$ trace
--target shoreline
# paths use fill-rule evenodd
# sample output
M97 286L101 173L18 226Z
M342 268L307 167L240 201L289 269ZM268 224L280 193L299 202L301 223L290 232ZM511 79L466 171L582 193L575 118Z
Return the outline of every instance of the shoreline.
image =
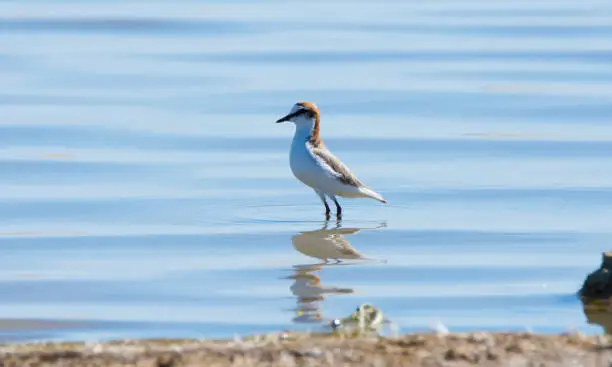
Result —
M547 334L488 332L454 333L445 334L427 333L408 334L395 337L383 337L376 335L348 336L331 333L303 333L282 332L270 334L256 335L235 340L205 339L143 339L96 342L70 342L48 343L0 344L0 366L20 366L25 365L48 366L84 365L127 366L250 366L469 366L609 366L612 361L612 348L607 336L576 333L551 335Z

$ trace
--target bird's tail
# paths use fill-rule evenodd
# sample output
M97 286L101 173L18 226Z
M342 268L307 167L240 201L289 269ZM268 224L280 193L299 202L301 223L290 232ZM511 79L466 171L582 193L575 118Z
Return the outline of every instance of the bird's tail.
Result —
M362 187L358 190L366 197L372 198L382 203L387 203L387 201L378 193L366 187Z

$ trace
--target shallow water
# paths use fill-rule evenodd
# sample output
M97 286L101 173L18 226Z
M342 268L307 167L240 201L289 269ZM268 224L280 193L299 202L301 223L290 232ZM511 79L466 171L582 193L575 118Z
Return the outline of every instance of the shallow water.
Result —
M402 332L428 329L441 323L451 330L526 330L556 332L572 329L600 333L602 328L587 323L576 293L588 272L599 266L601 252L610 249L612 204L612 4L605 1L488 2L484 1L388 2L281 2L63 1L0 2L0 340L89 339L132 337L222 337L283 329L317 330L323 320L343 316L365 301L381 307ZM364 200L344 200L344 221L324 223L319 198L293 178L287 163L292 126L272 123L299 100L313 100L323 112L322 133L328 146L368 184L390 200L387 206ZM335 241L375 260L319 265Z

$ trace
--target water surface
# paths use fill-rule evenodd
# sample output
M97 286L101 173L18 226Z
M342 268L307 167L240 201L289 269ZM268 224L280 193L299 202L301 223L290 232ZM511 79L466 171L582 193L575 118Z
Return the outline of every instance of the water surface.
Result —
M602 331L597 325L588 325L575 293L588 273L599 265L601 252L610 249L612 206L612 5L605 1L439 1L423 3L395 2L281 2L65 1L0 2L0 340L89 339L132 337L223 337L284 329L315 330L327 319L343 316L365 301L380 306L403 332L425 330L441 322L451 330ZM313 100L323 112L322 134L331 150L345 161L363 181L387 197L389 206L366 200L344 200L345 220L325 223L319 198L293 178L287 163L292 126L273 124L299 100ZM336 242L377 261L354 261L325 265L316 255Z

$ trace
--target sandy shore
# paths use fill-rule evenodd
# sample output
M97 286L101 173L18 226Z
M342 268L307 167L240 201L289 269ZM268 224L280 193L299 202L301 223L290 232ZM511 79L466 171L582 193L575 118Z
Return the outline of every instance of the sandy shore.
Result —
M605 336L587 336L579 334L555 335L537 335L525 333L483 333L462 334L412 334L394 338L372 337L340 337L327 334L290 334L282 333L256 336L237 340L148 340L118 341L99 343L75 343L8 345L0 345L0 366L82 366L86 365L107 366L336 366L465 366L470 365L493 366L609 366L612 362L612 351Z

